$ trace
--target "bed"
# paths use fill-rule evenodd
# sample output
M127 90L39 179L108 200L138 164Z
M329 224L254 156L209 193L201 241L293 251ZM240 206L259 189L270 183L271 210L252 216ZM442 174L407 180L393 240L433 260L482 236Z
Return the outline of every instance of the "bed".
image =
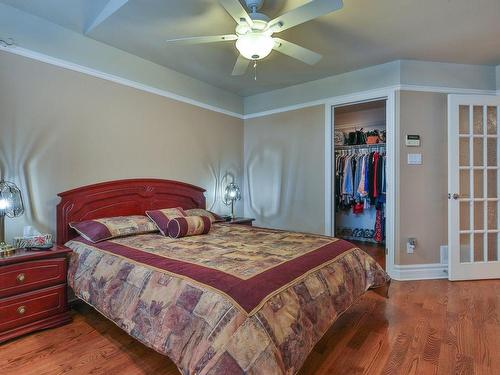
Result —
M374 259L348 242L331 237L238 225L214 224L208 234L174 239L151 233L112 239L94 244L77 235L69 226L71 222L115 216L142 215L148 210L174 207L205 208L204 189L176 181L146 179L115 181L87 186L59 194L61 201L57 208L57 240L73 250L67 280L77 296L145 345L169 357L183 374L293 374L297 372L315 345L338 317L371 288L385 293L391 280Z

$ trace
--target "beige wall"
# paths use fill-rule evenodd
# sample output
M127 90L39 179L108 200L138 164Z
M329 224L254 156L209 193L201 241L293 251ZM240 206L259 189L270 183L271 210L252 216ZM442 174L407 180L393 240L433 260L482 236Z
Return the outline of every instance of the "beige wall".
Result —
M433 263L439 263L440 259L439 246L447 244L447 94L437 93L415 92L403 91L399 93L399 115L398 122L401 140L400 153L399 210L400 214L399 229L399 249L396 247L396 264ZM406 134L419 134L421 138L421 148L405 147L404 142ZM407 153L422 153L423 164L418 166L407 165ZM406 254L406 242L408 237L417 237L417 247L414 254Z
M298 110L246 120L244 137L245 143L245 173L246 193L244 201L246 215L257 218L257 225L318 233L324 233L324 106L316 106Z
M54 232L56 196L58 192L87 184L122 178L151 177L179 180L207 188L207 201L210 206L215 200L216 183L228 172L240 178L243 172L243 121L238 119L71 71L0 51L0 171L6 178L15 180L23 188L28 210L22 218L6 220L8 237L21 232L24 223L34 224L41 230ZM215 208L218 212L228 209L217 204Z
M245 203L245 214L256 217L259 225L320 233L324 232L324 106L317 106L253 119L245 121L245 163L247 195ZM397 202L400 215L396 225L396 235L395 264L436 263L440 262L439 247L447 243L447 94L403 91L396 94L399 105L396 128L400 130L400 149L399 190L401 194ZM404 144L405 134L420 134L422 141L422 148L407 148ZM421 152L423 156L423 166L407 166L407 153ZM406 254L406 241L408 237L417 237L417 247L413 255Z
M7 219L7 233L9 237L20 232L25 223L33 224L41 230L54 232L56 196L58 192L86 184L121 178L144 177L167 178L189 182L207 188L207 202L220 212L228 209L216 201L216 185L226 173L235 174L244 188L245 214L257 218L257 225L324 233L324 106L318 106L246 120L244 126L241 120L81 74L0 51L0 171L6 178L15 180L23 188L28 210L22 218ZM396 250L396 264L439 263L439 246L447 243L447 200L446 94L402 91L398 93L399 111L397 122L401 138L400 187L398 234L399 239ZM422 135L421 149L409 149L402 144L407 133ZM423 166L406 165L407 153L417 150L423 154ZM418 242L415 253L407 256L405 242L408 237L416 237ZM245 183L243 183L243 158L245 162Z

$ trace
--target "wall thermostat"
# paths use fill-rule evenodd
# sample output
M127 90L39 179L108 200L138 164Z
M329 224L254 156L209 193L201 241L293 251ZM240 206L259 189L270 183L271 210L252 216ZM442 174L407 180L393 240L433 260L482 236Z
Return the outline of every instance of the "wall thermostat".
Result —
M406 146L413 147L419 147L420 145L420 136L418 135L406 135Z

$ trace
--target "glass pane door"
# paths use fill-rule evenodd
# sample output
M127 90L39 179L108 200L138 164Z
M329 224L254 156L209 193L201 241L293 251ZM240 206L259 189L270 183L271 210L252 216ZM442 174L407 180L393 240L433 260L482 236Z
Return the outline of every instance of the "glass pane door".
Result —
M449 225L450 279L474 279L500 277L499 220L500 205L499 196L500 177L499 164L500 144L499 139L500 97L450 95L449 105Z

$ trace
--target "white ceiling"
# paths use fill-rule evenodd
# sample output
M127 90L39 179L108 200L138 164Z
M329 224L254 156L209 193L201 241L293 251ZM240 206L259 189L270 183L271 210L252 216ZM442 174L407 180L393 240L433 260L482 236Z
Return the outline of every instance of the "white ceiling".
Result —
M500 0L345 0L343 9L283 32L278 36L320 53L324 56L318 64L312 67L275 52L259 64L257 70L258 79L254 82L252 70L242 77L231 77L231 73L237 54L234 43L228 42L206 45L180 46L167 45L164 40L177 37L225 34L234 32L235 23L216 0L131 0L87 35L91 38L241 95L246 96L395 60L408 59L486 65L500 65ZM108 0L0 0L1 2L81 33L103 8ZM266 0L262 12L272 18L307 1L304 0Z

